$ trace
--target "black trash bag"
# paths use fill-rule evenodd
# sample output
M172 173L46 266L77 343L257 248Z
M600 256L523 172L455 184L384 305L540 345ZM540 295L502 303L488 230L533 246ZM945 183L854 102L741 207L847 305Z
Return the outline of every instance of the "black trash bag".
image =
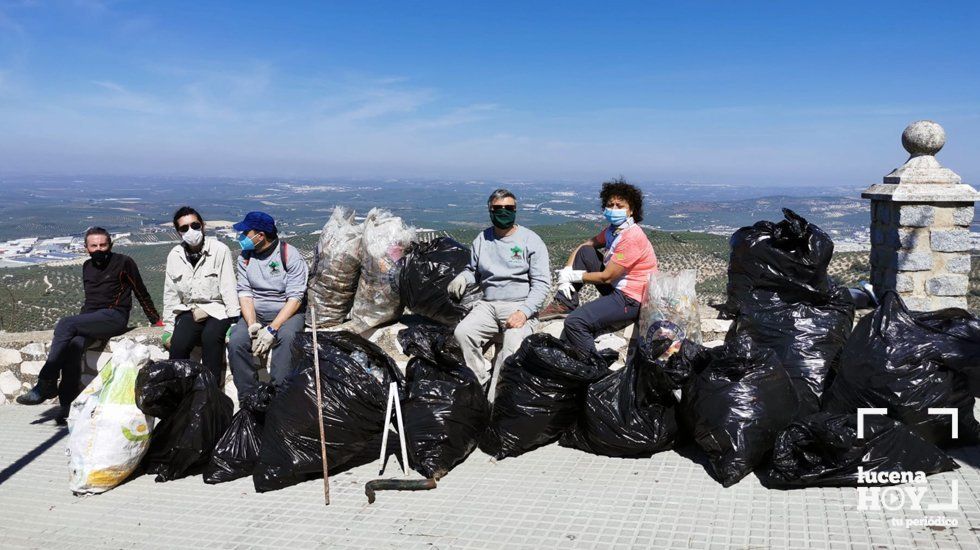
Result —
M147 473L156 475L155 481L159 482L177 479L198 473L206 466L219 439L230 424L234 406L232 401L218 386L212 374L199 363L187 360L152 362L142 369L137 378L136 391L137 403L143 412L161 418L152 431L149 448L141 463Z
M695 372L683 393L682 406L685 420L691 428L694 440L708 455L713 475L726 487L735 484L766 459L772 449L778 434L793 420L799 405L791 380L772 351L755 345L750 338L740 335L703 355L704 363L695 366Z
M835 246L827 234L792 211L783 208L785 219L778 223L763 221L735 231L730 242L732 248L728 273L727 302L717 307L725 317L734 319L728 338L739 332L747 332L759 345L773 350L793 381L800 400L798 418L819 411L821 396L831 382L830 378L853 325L855 305L848 289L833 284L826 272Z
M586 354L548 334L538 333L526 338L517 352L506 360L499 378L491 414L491 423L480 443L480 449L498 459L518 456L526 452L558 440L568 429L572 428L584 406L585 391L589 384L606 375L609 371L603 358L597 354Z
M319 373L320 377L328 464L331 472L346 469L369 461L379 449L377 445L383 432L389 385L393 381L403 383L394 361L380 347L351 332L318 332ZM288 378L273 398L266 412L259 458L252 476L257 493L276 490L312 479L322 478L322 460L314 372L312 333L303 333L296 336L293 347L293 363L297 370Z
M482 298L482 292L477 284L469 285L463 297L457 301L450 296L447 290L449 283L466 268L470 261L471 254L469 248L448 237L441 237L428 242L412 242L399 262L398 287L402 303L413 312L439 323L454 326L469 312L475 302Z
M657 380L657 370L664 362L659 359L672 343L668 338L651 342L642 342L628 364L620 370L612 372L587 387L584 410L575 426L560 439L560 446L575 448L594 454L617 457L647 457L673 447L678 435L677 400L669 390L664 390Z
M939 448L921 438L904 425L884 415L864 415L864 438L858 438L856 414L841 414L822 412L795 421L777 437L771 464L760 476L767 487L782 488L825 487L879 485L883 483L866 483L867 477L859 484L858 467L867 472L879 473L898 472L923 472L927 475L953 470L960 467Z
M461 462L475 449L489 423L490 407L483 388L473 371L465 365L451 328L441 326L421 325L402 330L397 337L407 355L415 355L408 364L405 396L401 403L407 449L410 466L427 478L439 480Z
M204 483L215 484L230 481L251 475L258 459L266 410L275 392L275 386L262 382L257 389L242 396L240 410L233 416L229 426L217 443L204 474Z
M970 385L980 374L980 321L965 310L952 308L933 312L913 313L908 310L897 293L891 290L884 293L878 308L860 320L843 351L839 371L833 384L825 396L824 409L831 412L855 413L858 408L874 407L887 408L889 416L904 423L929 442L939 445L967 445L980 441L980 424L974 416L974 393ZM955 408L958 412L958 440L952 439L952 418L948 415L930 415L928 408Z

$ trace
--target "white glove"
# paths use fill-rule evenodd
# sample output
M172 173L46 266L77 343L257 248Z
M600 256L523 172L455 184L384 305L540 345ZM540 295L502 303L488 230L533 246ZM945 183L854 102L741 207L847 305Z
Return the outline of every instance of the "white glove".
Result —
M262 329L262 324L258 323L253 323L248 326L248 331L250 338L254 340L259 331Z
M575 291L573 283L581 283L585 270L574 270L567 265L564 269L556 270L557 284L557 291L563 294L566 298L571 299Z
M447 287L447 290L450 296L457 300L461 299L466 290L467 284L467 278L465 277L465 273L461 273L452 280Z
M557 292L563 294L567 299L571 300L575 290L572 284L568 282L560 282L557 286Z
M260 356L265 356L271 349L275 343L276 339L276 335L269 331L269 326L259 330L255 339L252 344L252 349L253 355Z

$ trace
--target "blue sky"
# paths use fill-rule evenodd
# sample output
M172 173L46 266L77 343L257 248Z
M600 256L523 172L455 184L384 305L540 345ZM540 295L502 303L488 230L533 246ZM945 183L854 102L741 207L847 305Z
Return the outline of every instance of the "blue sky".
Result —
M905 159L898 137L907 122L928 117L944 124L950 141L939 159L974 185L980 181L980 2L485 2L57 2L0 0L0 170L8 173L165 174L301 177L427 177L589 181L620 173L635 179L819 186L874 183Z

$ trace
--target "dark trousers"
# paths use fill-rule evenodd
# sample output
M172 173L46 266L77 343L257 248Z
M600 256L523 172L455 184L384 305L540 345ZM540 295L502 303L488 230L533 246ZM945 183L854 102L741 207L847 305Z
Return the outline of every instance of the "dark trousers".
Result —
M622 329L639 319L640 304L609 285L595 285L602 297L579 307L579 291L582 285L576 283L576 291L571 299L567 299L560 292L556 295L562 303L574 309L565 320L564 329L560 338L584 352L592 353L597 352L594 341L597 335ZM604 268L597 250L590 247L584 247L578 251L573 262L573 269L591 272L601 272Z
M178 314L175 319L173 332L171 340L169 357L171 360L188 359L194 347L200 346L202 351L202 362L204 367L214 375L215 381L219 386L223 385L225 378L225 342L226 334L232 323L232 319L216 319L210 316L201 322L196 322L193 318L193 314L189 311Z
M128 327L128 313L119 310L106 308L60 319L56 325L47 360L38 375L39 379L57 381L60 374L59 401L61 405L68 406L80 393L81 362L85 350L95 340L104 340L125 333Z

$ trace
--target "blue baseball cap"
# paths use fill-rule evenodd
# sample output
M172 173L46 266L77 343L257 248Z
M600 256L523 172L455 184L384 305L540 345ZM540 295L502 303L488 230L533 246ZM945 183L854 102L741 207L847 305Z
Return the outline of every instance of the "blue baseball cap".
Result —
M277 234L278 232L273 218L264 212L254 211L246 214L244 220L238 223L234 224L233 228L237 231L245 233L250 230L259 231L268 234Z

